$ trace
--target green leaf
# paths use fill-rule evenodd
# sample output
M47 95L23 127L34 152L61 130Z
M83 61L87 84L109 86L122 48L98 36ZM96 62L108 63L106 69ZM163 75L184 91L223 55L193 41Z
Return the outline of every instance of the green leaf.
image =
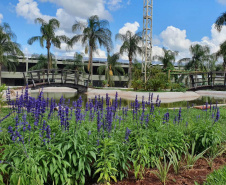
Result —
M92 151L89 152L90 154L95 160L96 162L96 154Z
M117 181L117 180L115 176L110 176L116 183Z
M78 171L81 172L81 170L85 169L84 168L84 164L81 158L79 160L79 164Z
M78 166L77 165L76 159L77 159L75 154L72 154L72 159L74 166Z
M65 168L63 168L63 174L65 179L67 179L67 172Z
M51 162L50 167L50 174L53 175L54 171L53 164Z
M101 181L103 177L103 173L101 173L99 178L98 178L97 182L100 182Z

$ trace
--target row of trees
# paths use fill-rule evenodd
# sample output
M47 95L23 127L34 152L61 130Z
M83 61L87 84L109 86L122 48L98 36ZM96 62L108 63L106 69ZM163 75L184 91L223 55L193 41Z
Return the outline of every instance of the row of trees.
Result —
M41 47L44 47L44 40L46 43L47 52L48 60L48 71L52 66L50 52L50 48L52 44L56 47L60 49L60 44L62 41L68 44L68 48L72 48L75 43L81 42L89 56L88 70L92 81L93 70L92 63L93 57L93 53L98 51L98 46L102 46L106 49L109 54L113 47L111 38L112 34L108 27L110 23L106 20L100 20L98 16L96 15L90 17L87 21L87 23L77 22L72 26L72 31L77 33L79 31L83 32L81 34L77 34L71 38L66 37L65 35L57 36L55 34L56 29L59 28L60 24L58 20L54 19L51 19L47 22L39 17L34 21L41 24L41 36L35 36L29 39L27 43L32 44L36 41L39 41ZM129 64L129 81L131 81L132 75L131 68L132 70L132 62L137 53L141 53L142 51L141 47L139 47L139 43L141 42L142 38L140 33L133 34L128 30L125 35L123 34L117 34L116 39L122 40L123 43L120 49L120 54L126 53L128 54ZM116 72L113 74L117 75L120 72L121 75L122 70L118 68L114 68L115 64L111 63L109 67L111 72ZM110 62L112 61L111 57L114 59L119 59L119 54L112 55L114 56L108 56ZM99 72L107 71L108 70L100 67ZM108 74L105 72L106 75L110 75Z
M60 49L61 42L66 42L71 49L76 42L81 42L89 56L88 70L92 80L93 69L92 65L93 53L98 51L98 47L102 46L107 49L108 53L110 52L113 47L112 45L111 32L108 27L110 23L106 20L100 20L98 16L94 15L87 20L87 23L77 22L72 26L72 31L75 32L81 31L81 34L77 34L73 37L69 38L64 35L58 36L55 33L60 26L60 22L55 19L51 19L47 22L39 17L34 21L41 24L41 36L35 36L29 39L27 43L32 44L36 41L40 42L41 47L46 47L48 60L48 70L52 67L51 54L50 52L51 44ZM3 23L0 27L0 78L1 76L1 68L3 64L10 70L15 70L15 62L19 62L17 56L23 56L23 53L20 48L19 44L15 42L16 35L12 31L10 27L7 23ZM142 54L142 49L139 44L142 40L141 33L134 34L128 30L125 34L117 34L115 37L123 42L120 48L120 54L127 53L129 64L129 86L131 85L132 73L132 62L137 54ZM197 70L202 68L203 61L208 59L206 57L209 53L209 49L207 46L195 45L190 47L190 50L193 55L192 59L183 59L178 62L188 61L186 66L191 69ZM163 62L163 69L173 66L172 61L175 61L175 56L179 53L163 48L164 53L164 57L157 56L153 57ZM100 73L104 71L106 75L118 74L123 72L121 69L115 70L118 64L115 62L107 66L99 69ZM222 56L224 60L223 65L226 70L226 41L220 45L220 50L214 55L217 57ZM226 25L226 11L215 21L216 30L221 31L223 25ZM117 61L119 57L119 53L112 56L108 55L108 61Z

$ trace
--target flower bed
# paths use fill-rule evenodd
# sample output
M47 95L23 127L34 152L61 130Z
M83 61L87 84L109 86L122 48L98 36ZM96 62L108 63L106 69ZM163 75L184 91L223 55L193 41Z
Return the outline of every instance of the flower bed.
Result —
M106 93L106 98L100 97L88 101L84 107L81 97L69 107L69 102L62 97L58 104L53 100L44 99L42 91L37 99L33 98L28 95L28 88L24 93L14 101L10 100L9 93L7 98L10 107L5 118L1 118L1 138L3 151L0 156L0 171L3 176L0 178L0 182L15 184L19 182L24 185L29 184L65 184L106 183L115 182L128 178L128 174L132 169L135 179L143 179L146 170L157 166L160 170L156 174L164 184L167 179L167 168L170 166L180 165L182 156L186 162L185 168L191 169L196 161L204 155L209 156L214 156L221 148L221 143L225 141L225 135L222 133L225 128L225 124L222 120L220 113L220 109L215 105L211 105L210 109L197 110L187 107L187 109L172 110L162 109L160 106L161 102L159 98L153 103L151 92L148 99L138 103L137 97L130 106L124 107L121 106L121 100L116 93L115 99L111 100ZM161 166L163 167L161 175Z

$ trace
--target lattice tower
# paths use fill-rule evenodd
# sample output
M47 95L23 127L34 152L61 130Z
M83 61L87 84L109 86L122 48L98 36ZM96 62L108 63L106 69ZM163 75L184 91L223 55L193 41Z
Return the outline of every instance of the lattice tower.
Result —
M142 39L143 43L142 46L143 50L142 61L142 72L144 73L145 79L145 83L147 80L147 67L149 67L151 66L152 56L152 26L153 18L152 20L153 14L153 0L144 0L143 3L143 30Z

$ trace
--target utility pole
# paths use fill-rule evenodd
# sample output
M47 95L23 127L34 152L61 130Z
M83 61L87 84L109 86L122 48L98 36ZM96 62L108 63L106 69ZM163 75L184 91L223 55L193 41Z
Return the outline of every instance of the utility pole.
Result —
M153 13L153 0L143 0L143 29L142 40L143 42L142 47L143 51L142 58L142 71L145 75L145 84L147 80L147 66L149 66L151 65L152 57L152 25L153 19L152 21Z

